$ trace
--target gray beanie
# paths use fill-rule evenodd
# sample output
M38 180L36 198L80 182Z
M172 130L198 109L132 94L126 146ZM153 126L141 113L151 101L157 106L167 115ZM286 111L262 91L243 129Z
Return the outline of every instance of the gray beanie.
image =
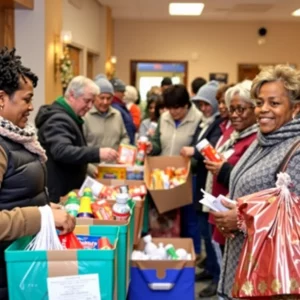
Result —
M117 78L112 78L114 79L110 79L112 80L110 81L113 87L115 92L125 92L126 87L124 82L121 80Z
M203 101L211 105L213 109L213 113L216 113L218 110L218 102L216 98L216 96L219 85L218 81L212 80L207 83L200 88L195 96L190 99L193 101Z
M104 77L98 76L95 78L95 82L100 89L100 94L109 94L113 95L114 94L114 90L112 84Z

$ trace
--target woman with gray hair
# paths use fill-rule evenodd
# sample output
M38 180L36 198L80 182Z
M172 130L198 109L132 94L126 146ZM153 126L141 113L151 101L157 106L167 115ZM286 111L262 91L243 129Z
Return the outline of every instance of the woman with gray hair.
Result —
M250 90L252 82L248 80L231 87L227 90L225 96L225 101L227 105L229 113L229 118L232 123L234 130L228 138L217 148L217 152L223 155L223 161L217 163L215 162L205 161L206 168L210 171L208 174L206 184L206 191L211 193L215 197L228 194L229 182L231 171L242 156L256 138L258 127L256 123L256 118L254 112L254 101L251 97ZM213 226L212 237L217 249L221 249L222 253L224 252L225 238L217 227ZM214 216L210 215L209 223L215 225ZM218 258L221 260L221 254Z
M259 127L257 139L248 149L235 167L231 172L229 190L230 198L234 199L263 190L275 187L276 175L288 151L300 140L299 136L300 128L300 119L294 117L300 112L300 101L296 100L300 94L300 72L286 65L279 65L263 69L254 80L251 89L251 94L255 101L255 113ZM213 213L217 226L226 237L232 237L226 241L221 278L219 284L218 291L219 295L225 299L233 299L231 291L233 287L235 274L244 241L244 233L238 231L237 220L237 209L235 205L224 204L229 210L225 212L219 212ZM300 196L300 180L299 176L300 168L300 150L297 150L289 162L286 171L290 176L293 184L290 190Z

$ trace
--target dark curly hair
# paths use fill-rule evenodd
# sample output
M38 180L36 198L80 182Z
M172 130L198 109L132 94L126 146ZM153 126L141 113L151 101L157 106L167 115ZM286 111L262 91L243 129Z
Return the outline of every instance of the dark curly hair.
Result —
M21 57L15 54L16 49L9 50L5 47L0 50L0 90L3 90L8 96L12 96L16 91L20 89L20 78L21 76L25 83L27 77L32 83L34 88L37 86L38 78L34 73L32 73L30 69L22 65Z

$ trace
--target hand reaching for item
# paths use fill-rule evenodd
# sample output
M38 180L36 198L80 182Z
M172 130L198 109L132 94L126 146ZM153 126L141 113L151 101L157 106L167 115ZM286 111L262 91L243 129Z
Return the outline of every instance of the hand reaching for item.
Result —
M65 210L61 209L52 209L52 213L53 215L56 228L60 230L60 234L65 234L73 231L75 227L76 223L75 218L67 213Z
M99 153L101 161L107 161L111 162L117 160L118 156L118 152L115 150L111 148L100 148Z
M195 150L194 147L183 147L180 152L180 156L181 155L185 157L191 157L195 154Z

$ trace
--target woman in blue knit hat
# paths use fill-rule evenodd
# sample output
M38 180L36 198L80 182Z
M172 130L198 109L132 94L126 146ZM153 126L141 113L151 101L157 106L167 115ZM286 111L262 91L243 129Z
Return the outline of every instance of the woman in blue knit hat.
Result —
M199 201L202 197L201 188L205 189L207 170L203 161L204 159L194 146L206 138L212 146L215 146L221 135L220 123L223 121L219 114L218 103L216 96L219 85L218 81L211 81L201 87L197 93L192 99L194 103L202 113L203 117L196 129L191 146L192 147L183 147L180 154L187 157L192 157L194 161L193 167L197 177L196 192L194 207L199 217L200 227L200 234L205 243L206 253L207 257L204 269L201 273L197 274L195 280L197 281L212 280L212 283L206 288L200 292L199 297L208 297L216 294L218 281L219 281L220 269L217 259L216 253L212 243L212 237L211 226L208 221L209 216L208 211L205 211Z

